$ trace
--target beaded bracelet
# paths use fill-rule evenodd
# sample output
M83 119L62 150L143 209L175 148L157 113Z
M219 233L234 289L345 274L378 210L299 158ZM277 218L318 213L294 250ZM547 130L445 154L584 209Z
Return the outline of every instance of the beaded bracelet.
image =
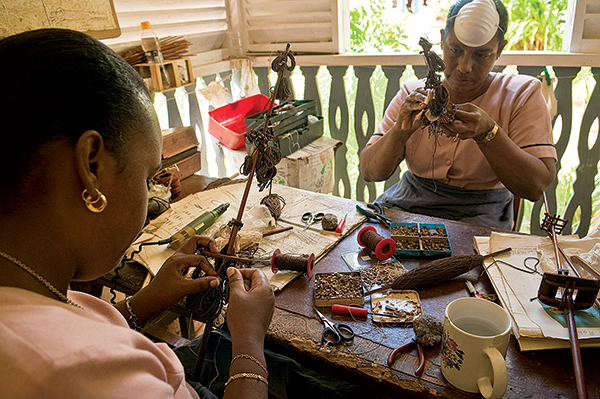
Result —
M268 378L268 373L267 369L258 359L251 355L242 353L237 355L232 359L231 363L236 362L234 361L240 358L244 358L252 361L262 368L264 370Z
M141 331L141 327L138 324L139 318L133 311L131 304L131 300L132 296L129 296L125 298L125 300L126 308L130 316L129 316L128 320L129 322L137 332Z
M238 373L238 374L231 375L225 384L225 388L232 381L238 379L244 378L248 378L255 379L262 382L266 384L266 385L268 389L268 380L263 376L258 374L252 373Z

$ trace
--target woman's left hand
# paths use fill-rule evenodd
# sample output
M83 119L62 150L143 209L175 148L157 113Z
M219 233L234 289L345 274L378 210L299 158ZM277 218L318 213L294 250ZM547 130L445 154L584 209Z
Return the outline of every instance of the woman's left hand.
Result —
M450 138L463 140L472 139L477 141L483 139L487 133L494 127L495 123L485 111L472 103L466 103L457 105L455 119L452 123L446 124L440 124L441 132Z
M159 271L149 284L134 295L131 299L131 306L140 320L140 326L155 315L180 301L187 295L212 288L217 286L220 282L213 268L204 256L195 253L200 248L204 248L213 253L219 253L214 240L208 237L195 235L191 237L164 263ZM196 279L187 278L188 270L193 267L200 267L207 275ZM127 318L127 313L123 302L115 305Z
M178 302L186 296L193 293L215 287L219 284L219 280L212 266L204 256L196 254L199 248L205 248L214 253L219 253L217 248L213 239L209 237L196 235L191 237L164 263L159 271L147 287L153 289L153 294L163 298L173 304ZM200 267L207 275L196 279L191 279L186 277L191 267Z

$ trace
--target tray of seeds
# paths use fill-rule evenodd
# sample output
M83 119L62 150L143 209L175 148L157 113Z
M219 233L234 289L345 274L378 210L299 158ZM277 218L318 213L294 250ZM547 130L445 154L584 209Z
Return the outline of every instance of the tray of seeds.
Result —
M359 272L335 272L333 273L319 273L315 274L314 291L314 305L317 307L329 307L334 304L345 305L364 305L364 293L363 282Z
M444 224L419 224L419 232L421 243L421 256L427 258L442 257L451 255L451 248L446 228Z
M391 223L390 227L391 237L396 243L397 248L394 255L401 258L408 258L419 257L421 253L421 246L419 234L419 227L418 223Z
M371 294L371 306L373 314L372 319L374 323L389 324L405 324L412 323L418 316L422 315L422 311L419 294L413 290L389 290L388 292Z
M434 258L447 256L451 256L451 247L446 228L444 224L397 223L391 223L390 229L392 238L396 243L397 247L395 254L395 258Z

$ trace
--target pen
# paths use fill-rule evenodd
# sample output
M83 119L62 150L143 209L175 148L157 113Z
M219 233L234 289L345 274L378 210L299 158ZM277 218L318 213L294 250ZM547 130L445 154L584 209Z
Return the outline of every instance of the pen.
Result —
M476 290L473 285L468 279L465 283L471 297L476 297L482 299L483 299L482 295L476 291Z

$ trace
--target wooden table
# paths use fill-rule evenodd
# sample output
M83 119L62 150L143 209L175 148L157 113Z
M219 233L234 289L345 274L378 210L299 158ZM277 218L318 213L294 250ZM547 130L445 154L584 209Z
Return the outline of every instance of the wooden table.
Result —
M301 275L276 294L276 308L267 338L268 347L284 353L314 368L371 388L375 396L401 398L477 398L482 397L458 390L444 380L440 368L440 346L425 348L426 362L425 371L419 379L413 374L418 365L417 350L401 355L390 368L386 364L387 356L395 348L414 337L412 327L377 327L368 321L353 321L349 316L331 315L330 309L320 308L332 321L344 321L354 329L356 336L352 346L326 347L321 343L322 325L313 310L313 294L314 280ZM506 359L509 383L505 398L576 398L576 391L570 349L521 352L515 338L511 337ZM479 292L494 294L492 286L481 266L442 285L419 290L423 311L443 321L445 306L454 299L468 296L464 282L470 280ZM475 254L473 236L489 236L492 230L485 227L387 209L386 213L395 222L445 223L454 256ZM315 265L315 273L350 271L340 256L360 251L362 247L357 243L358 228L343 240ZM600 398L600 350L596 348L581 349L589 398ZM129 263L116 278L117 290L130 294L141 288L147 272L143 266ZM213 179L202 177L184 180L182 196L201 190ZM400 259L406 269L412 269L425 261L415 259ZM113 286L112 273L95 282L109 286ZM388 237L390 232L375 222L379 234ZM176 310L181 315L189 312L179 304ZM89 292L94 290L89 287L80 287Z
M310 280L305 276L299 276L276 295L276 310L268 335L268 344L319 369L326 370L355 383L359 382L370 386L376 394L386 397L463 398L482 397L458 390L444 380L440 367L440 346L425 348L426 362L425 370L420 378L415 377L414 372L419 363L416 349L399 357L390 368L386 364L387 355L395 348L411 339L415 335L411 327L377 327L369 321L353 321L351 317L331 314L330 309L320 308L332 321L342 321L352 327L357 335L353 344L348 346L326 347L321 343L322 326L313 309L313 296L314 278ZM512 336L506 358L509 383L505 398L576 398L576 392L571 353L569 349L521 352L516 339ZM419 290L423 312L435 316L442 322L446 305L452 300L468 296L464 280L470 280L480 292L494 294L493 287L480 266L473 270L441 285ZM396 222L445 223L450 240L453 255L469 255L475 253L473 236L490 236L491 228L390 210L385 211ZM315 273L350 271L340 256L362 249L357 242L358 231L354 231L315 265ZM600 374L600 350L596 348L581 349L589 398L600 398L599 384ZM418 266L423 260L403 259L402 263L408 269ZM389 230L378 224L373 224L381 235L389 237Z

